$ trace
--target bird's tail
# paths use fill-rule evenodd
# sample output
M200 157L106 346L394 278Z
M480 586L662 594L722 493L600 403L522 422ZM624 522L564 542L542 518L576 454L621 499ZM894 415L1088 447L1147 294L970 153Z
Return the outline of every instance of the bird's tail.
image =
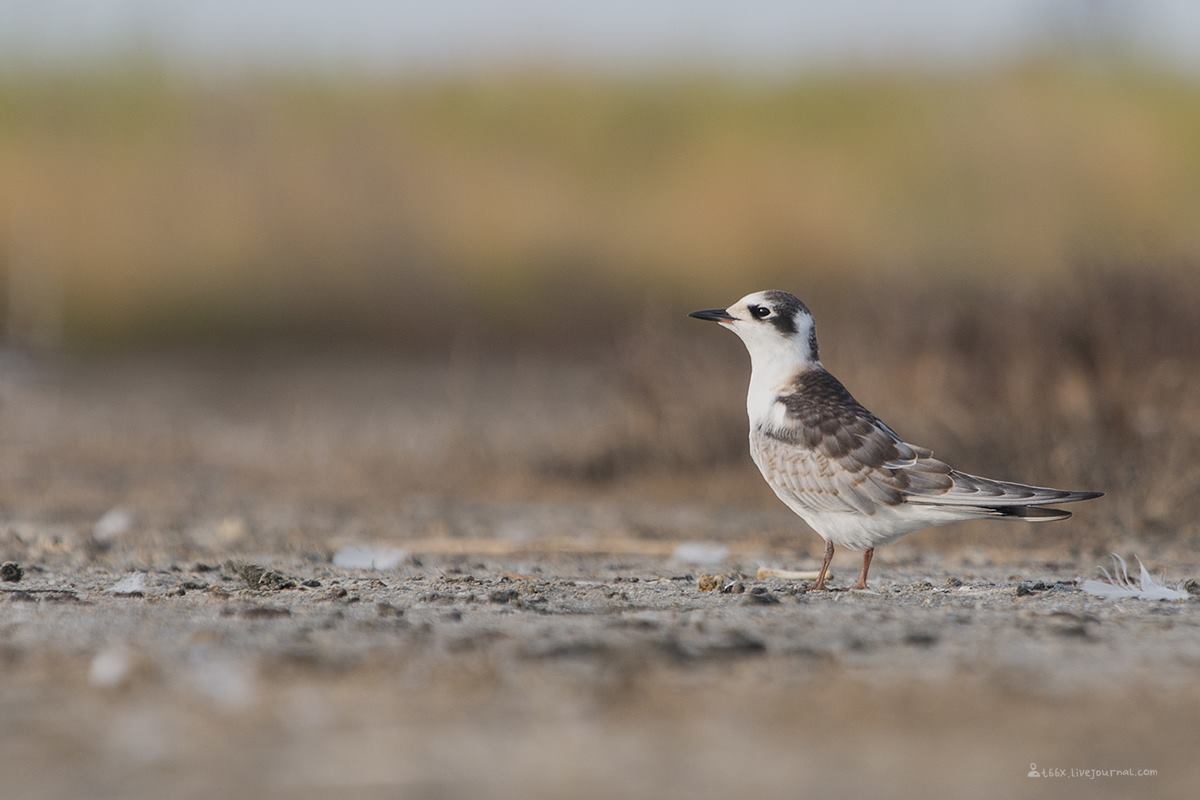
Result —
M999 506L986 509L1001 518L1009 518L1034 523L1057 521L1066 519L1072 516L1071 512L1060 509L1042 506Z
M1007 516L1015 516L1030 519L1050 519L1043 514L1033 513L1033 507L1090 500L1102 496L1103 492L1063 490L985 478L954 470L946 470L946 476L939 476L941 482L926 490L911 491L906 498L909 503L978 508L985 511L992 510ZM1053 518L1065 518L1069 513L1050 508L1045 510L1060 515Z

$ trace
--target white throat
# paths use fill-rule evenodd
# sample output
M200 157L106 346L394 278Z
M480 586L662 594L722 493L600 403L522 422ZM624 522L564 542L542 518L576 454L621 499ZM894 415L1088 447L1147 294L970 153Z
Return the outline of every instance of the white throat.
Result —
M821 366L820 361L811 359L807 335L798 336L742 337L751 358L752 370L747 397L747 411L752 428L767 423L774 425L780 421L773 418L783 409L775 402L780 395L789 393L797 375L808 369Z

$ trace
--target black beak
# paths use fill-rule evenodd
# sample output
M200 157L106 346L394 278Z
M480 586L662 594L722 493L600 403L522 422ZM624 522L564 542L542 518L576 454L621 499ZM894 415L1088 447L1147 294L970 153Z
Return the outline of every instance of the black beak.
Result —
M702 320L722 322L733 321L737 318L732 316L724 309L710 309L692 312L688 316Z

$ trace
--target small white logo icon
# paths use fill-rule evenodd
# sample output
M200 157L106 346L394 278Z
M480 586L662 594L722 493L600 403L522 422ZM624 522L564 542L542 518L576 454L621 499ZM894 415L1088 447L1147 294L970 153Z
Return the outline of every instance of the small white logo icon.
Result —
M1041 777L1038 771L1036 763L1031 762L1029 771L1027 774L1027 778L1037 778Z

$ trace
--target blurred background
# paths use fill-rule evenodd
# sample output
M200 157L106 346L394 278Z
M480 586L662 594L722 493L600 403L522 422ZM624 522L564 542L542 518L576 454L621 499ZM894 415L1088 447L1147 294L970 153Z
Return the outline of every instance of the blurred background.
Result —
M260 516L264 496L313 504L307 519L335 516L347 503L381 505L384 534L414 503L632 492L683 502L710 495L758 508L774 502L747 462L741 397L749 366L735 339L682 316L768 286L797 292L815 310L826 362L866 404L904 433L975 471L1110 490L1105 522L1077 537L1102 549L1127 536L1197 537L1200 332L1200 17L1189 2L871 2L850 7L763 2L735 10L724 3L568 5L546 2L340 3L5 0L0 9L0 321L7 356L3 501L13 516L87 525L123 492L175 521L205 505Z
M229 796L321 796L321 787L409 788L413 797L454 797L457 774L475 797L608 795L614 779L660 787L657 797L695 797L681 774L715 793L870 795L902 778L923 798L928 774L986 796L1018 796L1029 759L1091 767L1101 744L1111 765L1163 767L1163 786L1187 787L1197 695L1162 678L1200 664L1181 604L1129 618L1085 602L1063 579L1090 575L1111 550L1137 554L1174 580L1200 565L1200 8L1186 0L948 0L800 3L306 0L0 0L0 560L24 564L25 583L0 586L0 716L6 723L4 781L23 797L211 796L214 778L235 784ZM898 432L970 472L1109 493L1057 526L957 526L914 535L880 553L872 576L884 586L928 595L795 597L781 584L776 611L694 591L697 571L814 565L822 546L766 488L747 456L744 398L750 363L735 336L684 316L769 287L795 292L814 310L825 364ZM284 593L246 589L229 559L250 559L312 581ZM396 557L390 571L357 570L336 560L347 543ZM679 565L677 543L700 540L719 564ZM1078 794L1128 797L1127 784L1074 781ZM148 582L129 599L105 589L130 570ZM972 590L946 617L941 586ZM1097 700L1080 686L1124 668ZM1024 577L1046 579L1023 596L1012 586ZM839 555L839 583L857 567Z

